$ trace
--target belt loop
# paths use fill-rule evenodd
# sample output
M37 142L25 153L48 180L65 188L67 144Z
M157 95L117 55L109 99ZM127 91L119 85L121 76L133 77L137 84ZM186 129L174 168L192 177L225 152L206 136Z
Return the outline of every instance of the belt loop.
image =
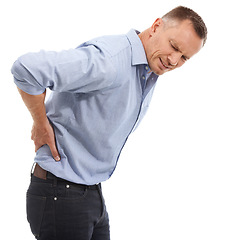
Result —
M53 175L54 176L53 179L53 186L54 196L54 200L55 202L58 198L57 193L58 192L57 189L57 177Z
M58 177L54 176L53 181L53 187L56 187L57 185L57 178Z

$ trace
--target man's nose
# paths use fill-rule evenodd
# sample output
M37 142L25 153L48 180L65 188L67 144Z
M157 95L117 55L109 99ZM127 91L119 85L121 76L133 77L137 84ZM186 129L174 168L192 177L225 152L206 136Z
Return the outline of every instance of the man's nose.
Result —
M176 66L179 62L182 56L183 55L179 52L176 52L172 53L172 54L168 56L169 65L172 66Z

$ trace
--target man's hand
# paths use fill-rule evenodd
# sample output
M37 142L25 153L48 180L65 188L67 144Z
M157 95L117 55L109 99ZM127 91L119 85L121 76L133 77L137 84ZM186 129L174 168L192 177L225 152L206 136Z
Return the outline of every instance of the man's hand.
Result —
M46 144L48 145L52 154L52 155L56 161L59 161L60 159L59 154L57 150L55 139L55 135L52 127L48 120L43 124L38 124L34 122L32 129L32 134L31 138L34 142L35 146L35 152L42 146Z
M35 146L35 151L36 151L42 146L46 144L48 145L51 151L53 157L56 161L60 161L60 156L57 150L55 139L55 135L52 127L47 118L46 113L44 99L45 101L46 91L43 93L39 95L31 95L25 92L18 88L20 94L24 102L32 116L34 122L32 130L32 137L31 137L34 142Z

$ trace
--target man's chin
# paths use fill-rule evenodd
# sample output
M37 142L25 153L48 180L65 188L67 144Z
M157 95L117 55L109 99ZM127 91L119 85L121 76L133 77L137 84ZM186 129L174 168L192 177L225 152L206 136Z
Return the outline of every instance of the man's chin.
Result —
M151 71L155 73L155 74L159 76L162 75L167 72L171 70L169 69L163 69L165 70L162 69L158 66L151 66L153 67L150 66Z
M155 74L159 76L164 74L164 73L168 72L168 70L166 71L162 71L164 70L157 68L159 69L154 69L152 70Z

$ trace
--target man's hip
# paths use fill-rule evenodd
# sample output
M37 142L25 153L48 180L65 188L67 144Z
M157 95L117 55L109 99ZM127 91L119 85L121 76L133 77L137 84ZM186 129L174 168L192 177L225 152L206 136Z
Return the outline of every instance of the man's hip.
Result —
M37 164L31 177L31 182L27 194L27 216L32 232L37 239L43 240L47 239L48 240L54 239L61 240L73 240L77 239L88 240L96 239L103 240L110 240L108 215L107 213L101 188L101 184L88 186L80 184L73 183L57 177L43 169Z

